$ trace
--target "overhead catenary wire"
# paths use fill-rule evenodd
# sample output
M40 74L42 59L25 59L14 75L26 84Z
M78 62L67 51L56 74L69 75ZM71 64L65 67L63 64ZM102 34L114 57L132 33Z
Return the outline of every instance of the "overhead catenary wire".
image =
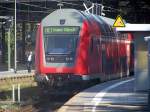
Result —
M49 9L51 8L44 7L38 6L40 5L35 5L26 3L18 2L18 4L25 5L38 8L45 9Z
M30 12L27 10L25 10L17 9L18 12L24 12L29 13L27 12L32 13L51 13L48 11L39 11L41 10L36 11L30 10ZM0 6L0 8L2 8L12 11L16 10L14 8L10 8L2 6Z
M29 4L27 3L17 2L18 6L19 4L24 5L25 5L29 6L43 9L47 9L49 11L50 10L54 10L46 7L42 7L38 5ZM82 5L71 3L65 2L61 2L61 3L71 5L76 5L84 7ZM0 7L5 9L14 11L16 9L7 7L3 6L0 6ZM38 12L37 13L39 12L44 13L48 13L50 12L40 11L34 11L30 10L32 12L36 12L34 13ZM25 10L17 9L17 11L24 12L28 12L28 10ZM61 1L51 0L51 2L55 2L60 3L60 2Z
M27 5L28 6L40 8L47 9L51 9L46 7L41 7L41 6L28 3L21 2L17 2L17 4ZM48 1L53 2L60 3L60 2L64 4L72 5L81 6L83 7L83 5L72 3L62 1L52 0L47 0L48 3ZM12 1L12 3L13 3L13 2Z
M82 6L83 8L83 5L72 3L61 1L54 0L50 0L51 1L59 3L62 2L60 3L71 5L78 6ZM49 0L48 0L48 1L49 1Z
M21 2L17 2L18 6L19 4L24 5L25 5L38 8L43 9L48 9L46 11L42 11L40 10L36 11L30 10L30 12L31 13L49 13L54 10L46 7L43 7L41 6L28 3ZM74 6L78 6L85 7L82 5L73 3L69 2L71 3L67 2L54 0L48 0L45 2L51 1L49 2L54 2L61 3ZM118 9L106 6L103 5L105 9L106 8L109 10L103 10L108 12L112 11L115 12L115 11L119 12L123 12L119 9ZM14 9L12 8L1 6L0 5L1 8L5 8L5 9L14 11ZM25 12L23 13L28 12L29 12L28 10L25 10L17 9L17 11L21 12ZM89 1L88 2L92 4L94 2ZM102 5L101 3L100 5Z
M51 9L46 7L46 2L50 1L48 0L46 0L45 3L45 7L42 7L38 5L35 5L27 3L18 2L18 4L26 5L29 6L43 9L53 10ZM51 3L52 2L61 3L65 5L66 4L67 5L78 6L83 7L83 5L72 3L61 1L54 0L50 0Z
M103 6L105 7L103 8L110 9L112 12L112 10L116 11L121 12L121 10L116 8L111 7L104 5L103 4L103 0L102 0L100 4L96 3L94 4L97 4ZM86 0L84 1L88 1L87 2L92 4L94 2L89 1L91 0ZM110 11L108 10L103 10L106 11Z

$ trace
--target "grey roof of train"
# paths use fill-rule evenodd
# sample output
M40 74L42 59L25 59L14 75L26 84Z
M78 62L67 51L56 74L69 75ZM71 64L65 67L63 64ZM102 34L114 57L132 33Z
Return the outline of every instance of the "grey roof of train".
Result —
M76 10L77 9L59 9L57 10L56 10L50 14L42 20L42 25L45 26L60 26L60 19L65 19L66 21L67 22L63 25L74 26L81 26L83 21L83 19L87 19L83 16L85 15L89 15L92 16L92 14L90 14ZM102 23L105 24L106 23L109 24L111 27L115 21L116 20L105 17L101 16L100 16L97 18L101 19ZM104 23L103 22L106 22Z
M60 20L62 19L66 20L65 24L63 25L74 26L81 26L83 21L83 17L84 18L82 14L77 10L73 9L60 9L56 10L47 16L47 17L42 20L42 25L45 26L49 26L47 25L52 26L60 26Z

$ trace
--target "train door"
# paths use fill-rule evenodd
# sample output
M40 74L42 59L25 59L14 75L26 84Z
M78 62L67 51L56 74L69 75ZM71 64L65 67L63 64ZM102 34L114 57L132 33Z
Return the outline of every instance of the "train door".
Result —
M105 71L106 67L106 52L105 43L103 41L101 44L101 56L102 60L101 58L102 62L102 65L101 63L102 67L102 73L105 74L107 73L105 73L106 69Z
M98 38L97 45L97 49L98 61L97 60L98 64L98 73L102 73L102 53L101 42L101 38L102 37Z
M94 71L96 75L97 73L98 75L100 66L99 62L100 64L99 51L99 40L98 36L95 36L94 39L93 43L94 47L93 55L94 61Z
M90 72L90 73L94 74L96 70L96 66L95 68L96 63L95 50L95 43L94 36L92 36L90 40L90 44L89 53L89 60L90 66L89 64Z
M93 53L93 38L91 38L90 41L89 54L89 66L88 64L90 71L90 73L93 73L93 61L92 63L93 60L92 59L93 55L92 57Z

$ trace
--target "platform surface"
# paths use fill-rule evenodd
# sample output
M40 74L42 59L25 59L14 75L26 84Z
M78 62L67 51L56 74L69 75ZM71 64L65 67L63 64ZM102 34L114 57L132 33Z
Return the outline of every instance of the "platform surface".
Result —
M59 109L58 112L149 112L147 106L147 102L148 96L147 92L140 92L134 91L134 78L130 77L132 78L126 78L118 80L115 80L103 83L90 88L83 91L76 95L72 98Z

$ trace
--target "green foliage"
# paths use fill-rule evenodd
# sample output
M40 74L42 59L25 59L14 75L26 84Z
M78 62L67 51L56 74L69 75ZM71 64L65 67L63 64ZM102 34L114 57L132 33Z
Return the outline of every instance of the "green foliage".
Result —
M4 111L5 112L13 112L11 111L15 112L19 112L20 105L18 104L13 104L9 102L8 102L5 104L6 103L0 104L0 112L2 109L2 112Z

